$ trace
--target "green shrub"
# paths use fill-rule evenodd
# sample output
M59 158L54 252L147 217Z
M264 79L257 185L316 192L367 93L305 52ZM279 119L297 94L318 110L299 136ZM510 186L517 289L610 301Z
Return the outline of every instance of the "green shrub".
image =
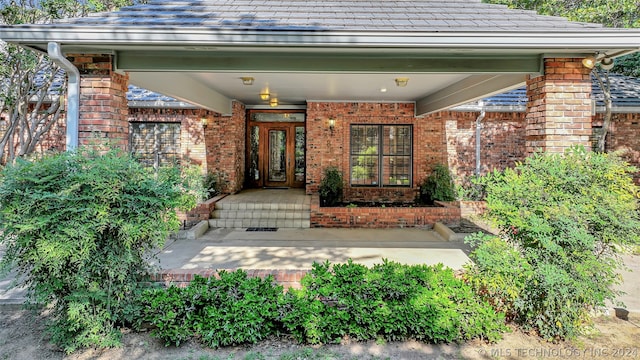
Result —
M211 347L216 347L258 342L275 333L278 327L278 298L282 293L282 287L274 283L271 276L264 279L256 277L248 278L246 272L239 270L233 272L219 272L220 279L197 277L186 287L150 290L143 297L144 319L154 327L150 335L163 339L166 345L178 345L194 336L198 336L202 342Z
M220 190L222 186L222 178L219 173L213 172L209 172L203 177L202 183L204 190L206 199L210 199L217 195L221 192Z
M474 263L465 265L464 279L480 294L484 297L493 305L495 309L506 314L508 321L516 317L518 304L526 287L533 279L532 268L520 252L511 245L499 237L481 233L477 233L466 237L465 242L472 244L481 244L469 255Z
M420 202L427 204L432 204L436 201L454 201L456 198L456 191L452 176L448 168L441 164L436 164L433 168L431 174L426 177L420 186L420 193L419 191Z
M483 179L487 192L488 215L500 229L500 234L518 253L509 250L504 261L490 255L488 251L505 251L504 245L493 241L484 243L474 256L478 266L471 275L487 276L487 284L478 284L487 290L494 303L506 302L512 304L516 321L526 329L534 330L547 339L570 338L577 336L590 308L605 306L605 300L613 300L618 293L611 288L620 281L616 271L622 265L616 254L616 244L638 243L640 239L640 221L638 209L638 191L629 174L634 170L614 155L587 152L582 148L574 147L563 155L536 154L512 169L490 174ZM510 280L501 285L498 279L508 276L518 276L518 280ZM508 266L516 266L524 269L519 276Z
M193 196L186 195L178 169L161 169L157 174L143 167L128 155L114 152L99 154L81 150L48 156L32 161L20 160L2 170L0 181L0 244L6 248L1 264L4 270L16 269L19 274L19 285L27 287L30 302L51 306L52 312L48 326L52 341L69 353L80 347L118 345L120 336L116 325L132 319L132 296L150 269L148 253L164 243L169 233L180 228L174 209L180 206L187 208L196 204Z
M477 338L486 338L493 341L499 339L504 328L504 316L494 311L488 303L481 301L468 285L455 278L451 269L445 269L441 266L411 266L385 261L370 268L350 262L346 264L314 264L312 271L302 279L302 289L289 291L281 300L280 305L284 327L299 341L313 344L339 342L345 335L360 340L383 338L387 340L398 340L410 338L432 342L449 342Z
M343 196L344 180L341 172L336 166L332 166L325 168L324 173L319 186L319 193L321 204L321 206L334 206L338 204L342 201Z

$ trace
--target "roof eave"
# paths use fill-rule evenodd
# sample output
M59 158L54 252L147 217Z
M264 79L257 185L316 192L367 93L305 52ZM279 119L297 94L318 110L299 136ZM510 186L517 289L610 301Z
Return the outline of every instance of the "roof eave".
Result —
M180 46L188 50L197 50L201 47L220 46L246 47L250 46L333 47L365 48L369 47L455 49L514 49L529 50L542 49L546 51L553 49L566 52L592 50L638 49L640 41L640 30L602 29L587 29L579 31L569 31L562 29L549 29L530 31L441 32L393 32L335 31L284 31L262 30L231 30L204 28L162 28L118 27L117 29L106 27L32 25L30 26L0 26L0 38L5 41L24 45L41 46L51 41L60 43L64 46L93 46L111 48L134 45L155 46Z

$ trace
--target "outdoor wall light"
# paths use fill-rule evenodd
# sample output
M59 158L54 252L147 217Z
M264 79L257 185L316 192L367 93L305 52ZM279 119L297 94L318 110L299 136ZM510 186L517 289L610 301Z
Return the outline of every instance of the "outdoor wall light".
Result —
M270 99L270 94L268 88L262 90L259 95L261 100L266 101Z
M275 98L271 98L269 104L272 107L277 107L278 105L278 99L274 97Z
M613 58L605 57L600 61L600 65L602 69L607 70L611 70L614 66L615 65L615 61Z
M595 56L590 56L592 55L585 57L582 61L583 66L589 69L593 69L595 66L597 62L597 60Z
M398 87L406 87L408 83L409 79L410 78L404 77L400 77L395 79L395 82Z
M333 118L329 118L328 121L329 128L333 133L333 131L335 127L336 120Z
M247 85L248 86L253 85L255 79L252 77L241 77L241 78L243 85Z
M206 129L208 125L208 119L206 117L202 117L201 120L201 122L203 129Z

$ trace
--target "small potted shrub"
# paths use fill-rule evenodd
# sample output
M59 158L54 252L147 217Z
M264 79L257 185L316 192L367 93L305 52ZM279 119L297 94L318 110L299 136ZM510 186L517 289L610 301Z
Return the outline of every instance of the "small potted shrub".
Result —
M342 173L338 168L334 166L326 167L320 183L319 192L321 206L334 206L338 204L342 201L344 184Z
M425 178L420 187L419 199L421 203L432 204L436 201L454 201L456 198L455 193L456 195L453 179L449 170L447 167L441 164L436 164L433 168L431 174Z

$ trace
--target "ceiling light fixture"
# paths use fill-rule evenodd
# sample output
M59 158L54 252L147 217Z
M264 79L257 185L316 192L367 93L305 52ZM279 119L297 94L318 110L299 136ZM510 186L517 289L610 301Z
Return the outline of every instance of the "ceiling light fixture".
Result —
M406 87L408 83L409 79L410 78L404 77L400 77L395 79L395 82L398 87Z
M387 88L380 88L380 92L384 93L387 92Z
M270 95L269 90L270 89L266 88L262 90L259 95L261 100L266 101L270 99Z
M255 79L252 77L241 77L241 78L243 85L247 85L248 86L253 85Z
M269 104L272 107L277 107L278 105L278 99L274 97L275 98L271 98Z
M590 55L590 56L585 57L582 61L583 66L589 69L593 69L595 66L597 62L597 60L595 56Z

